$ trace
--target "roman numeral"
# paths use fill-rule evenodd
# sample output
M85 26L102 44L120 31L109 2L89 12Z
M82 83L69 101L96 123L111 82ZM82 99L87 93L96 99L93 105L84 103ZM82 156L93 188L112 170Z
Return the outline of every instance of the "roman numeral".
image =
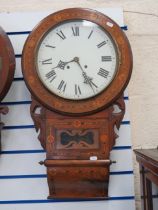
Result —
M81 90L79 86L80 85L76 85L75 83L75 95L81 95Z
M100 43L96 46L99 48L100 48L106 44L106 41L104 41Z
M52 70L45 75L48 80L49 79L52 78L50 81L51 83L56 78L56 74L54 70ZM53 78L52 77L53 77Z
M49 45L45 45L45 47L53 48L57 48L55 46Z
M60 32L56 33L60 38L64 40L65 38L66 40L66 37L60 29Z
M109 71L106 70L102 68L100 68L98 74L99 75L105 78L107 78L109 74Z
M52 58L48 59L42 61L42 65L48 64L52 64Z
M65 92L66 87L66 83L62 80L59 85L58 88L58 90L62 91L61 90L64 92ZM64 90L62 90L62 89L63 89Z
M101 58L102 62L108 62L112 61L112 56L102 56Z
M93 32L93 30L92 30L89 35L88 38L88 40L91 36Z
M74 36L79 36L79 27L77 26L73 27L72 26L72 31Z
M67 63L60 60L57 66L59 68L64 70L65 67Z

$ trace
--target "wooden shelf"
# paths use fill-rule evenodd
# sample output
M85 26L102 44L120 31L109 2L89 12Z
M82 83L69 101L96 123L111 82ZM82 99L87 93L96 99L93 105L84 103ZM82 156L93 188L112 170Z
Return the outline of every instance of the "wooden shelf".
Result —
M152 186L152 182L156 184L158 187L158 149L138 149L134 151L136 155L136 158L139 163L140 167L141 186L142 192L142 209L145 210L153 210L153 205Z

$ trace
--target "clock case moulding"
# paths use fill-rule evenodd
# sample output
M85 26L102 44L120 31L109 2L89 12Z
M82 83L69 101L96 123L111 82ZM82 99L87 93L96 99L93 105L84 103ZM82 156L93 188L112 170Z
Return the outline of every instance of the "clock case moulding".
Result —
M10 87L14 77L15 65L15 57L13 48L8 36L7 35L4 30L0 26L0 103L7 93ZM0 133L3 126L3 122L1 122L1 114L7 114L9 110L7 109L9 108L0 104ZM1 149L1 142L0 144L0 151ZM0 138L1 140L1 136L0 134Z
M37 27L30 34L24 46L22 58L22 68L25 81L32 95L32 103L30 109L31 116L34 122L36 130L39 134L38 138L42 146L46 152L46 160L39 162L47 167L47 177L49 189L49 193L48 198L72 198L76 199L95 198L108 198L109 170L110 165L113 161L110 160L110 152L115 143L115 139L118 137L115 131L115 126L118 130L125 113L125 105L123 96L123 92L129 81L132 69L132 55L129 43L125 35L117 24L112 20L106 16L96 11L87 9L75 8L71 8L60 11L50 15L41 21ZM117 45L119 57L118 71L115 77L109 86L100 94L92 98L78 101L68 100L64 99L49 92L42 84L37 74L35 62L36 52L37 47L40 40L47 31L54 26L66 20L72 20L74 19L81 19L91 21L99 25L108 31ZM115 112L114 105L118 106L120 112Z

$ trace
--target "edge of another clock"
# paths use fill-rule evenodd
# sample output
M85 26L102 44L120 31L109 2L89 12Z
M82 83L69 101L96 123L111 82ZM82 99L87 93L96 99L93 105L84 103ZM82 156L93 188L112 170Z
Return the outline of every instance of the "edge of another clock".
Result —
M13 47L9 38L6 33L0 25L0 56L1 60L0 71L0 101L4 98L8 91L10 87L14 77L15 67L15 57Z

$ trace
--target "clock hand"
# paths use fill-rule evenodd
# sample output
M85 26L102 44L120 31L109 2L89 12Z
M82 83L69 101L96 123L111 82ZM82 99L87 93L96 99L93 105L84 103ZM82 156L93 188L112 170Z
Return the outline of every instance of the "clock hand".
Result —
M58 62L60 63L56 64L58 65L53 68L51 69L59 68L64 70L65 66L69 63L74 62L74 58L73 60L71 60L67 62L65 62L61 60Z
M64 62L60 60L58 64L56 64L58 65L51 69L59 68L64 70L65 66L66 66L67 62Z
M52 76L54 78L56 74L54 70L54 69L59 68L64 70L65 66L69 63L74 62L74 60L71 60L67 62L64 62L60 60L58 64L56 65L58 66L53 67L51 71L49 71L46 75L47 79L50 79Z
M86 73L83 69L79 61L79 58L77 57L73 57L75 58L67 62L64 62L60 60L58 64L54 68L53 67L51 71L46 74L47 79L50 79L52 76L54 80L55 76L56 78L56 74L54 70L54 69L59 68L64 70L65 67L68 63L75 62L77 63L82 71L82 74L85 80L84 83L89 84L95 94L95 91L92 85L94 85L97 89L97 85L93 82L92 83L92 78L88 77Z
M83 69L79 61L79 59L80 58L76 57L71 61L75 61L79 66L82 72L82 74L85 80L85 83L89 84L89 85L95 94L95 91L92 85L93 84L96 88L97 86L90 80L93 80L89 77L88 77L86 73Z

